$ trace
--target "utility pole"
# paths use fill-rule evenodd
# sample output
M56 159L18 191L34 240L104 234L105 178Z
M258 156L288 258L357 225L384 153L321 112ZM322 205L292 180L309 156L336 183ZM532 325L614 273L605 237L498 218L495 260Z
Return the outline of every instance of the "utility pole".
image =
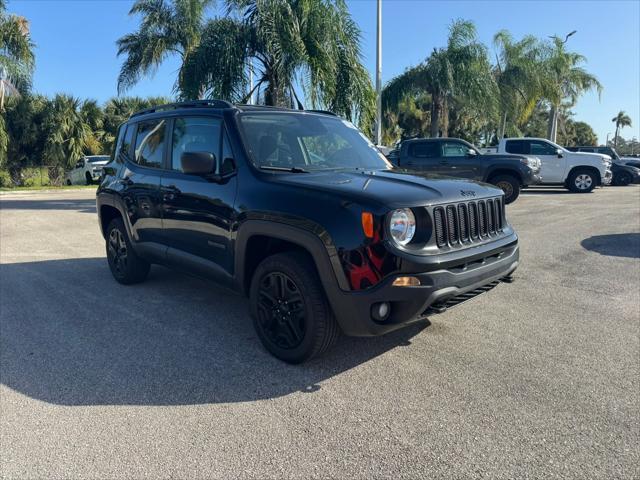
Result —
M376 110L375 133L375 141L376 145L381 145L382 141L382 111L381 94L382 82L381 78L382 64L382 0L377 0L377 43L376 66Z
M608 132L606 136L605 147L608 146L609 138L609 134L610 136L611 132Z

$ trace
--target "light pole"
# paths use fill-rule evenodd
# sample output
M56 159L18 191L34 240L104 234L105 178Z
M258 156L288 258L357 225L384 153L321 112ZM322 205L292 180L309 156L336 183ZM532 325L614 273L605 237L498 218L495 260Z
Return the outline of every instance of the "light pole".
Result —
M609 136L611 133L610 131L606 136L605 147L608 146Z
M376 145L381 145L382 127L382 115L381 90L382 48L382 5L382 0L377 0L377 41L376 64L376 111L375 134L375 141Z

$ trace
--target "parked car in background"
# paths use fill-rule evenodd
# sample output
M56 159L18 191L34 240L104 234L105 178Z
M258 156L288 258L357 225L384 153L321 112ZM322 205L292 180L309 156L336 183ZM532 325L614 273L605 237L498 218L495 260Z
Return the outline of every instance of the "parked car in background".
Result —
M417 172L469 179L489 183L497 186L502 189L505 194L505 203L511 203L518 198L521 188L531 185L540 183L541 179L539 175L541 163L539 159L522 155L500 154L483 154L473 145L463 140L454 138L430 138L404 140L395 150L388 155L388 159L397 167Z
M592 153L571 152L564 148L548 140L539 138L507 138L500 140L496 152L529 155L534 155L540 159L542 163L540 173L542 184L561 185L573 192L582 193L591 192L597 185L608 185L612 181L611 158L607 155Z
M637 166L633 166L634 161L626 161L618 155L614 148L601 146L578 146L574 147L565 147L572 152L581 152L605 154L612 158L611 170L613 175L612 184L618 186L623 186L628 185L631 183L640 183L640 170Z
M497 286L501 281L510 282L519 262L518 237L506 218L502 191L490 185L455 179L433 179L394 168L354 125L331 114L269 107L237 106L219 100L167 105L138 112L119 128L113 160L106 165L97 194L97 210L105 243L108 265L115 280L126 285L145 280L152 262L168 265L214 280L249 297L249 305L258 337L269 352L287 362L300 363L328 349L340 333L363 336L381 335L464 302Z
M75 167L66 174L65 181L66 185L73 185L84 184L89 185L100 178L103 166L108 163L110 157L105 155L93 155L91 156L85 156L76 163Z

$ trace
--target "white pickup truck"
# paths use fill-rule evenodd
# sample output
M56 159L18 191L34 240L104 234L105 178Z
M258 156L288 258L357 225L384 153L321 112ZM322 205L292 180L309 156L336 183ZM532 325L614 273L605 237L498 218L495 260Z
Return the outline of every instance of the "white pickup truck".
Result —
M608 185L612 181L611 159L608 155L591 153L571 152L560 146L548 140L539 138L507 138L501 140L498 146L490 149L497 153L505 153L525 155L532 155L539 158L541 162L540 176L542 180L541 184L563 185L572 192L583 193L591 192L598 185Z

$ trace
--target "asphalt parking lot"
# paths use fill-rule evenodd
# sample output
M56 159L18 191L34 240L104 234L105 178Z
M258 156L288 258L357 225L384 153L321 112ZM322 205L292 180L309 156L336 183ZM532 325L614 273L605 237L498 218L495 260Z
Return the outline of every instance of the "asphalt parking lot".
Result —
M589 195L569 194L562 190L542 188L526 192L507 211L520 236L522 262L513 284L503 286L419 325L376 339L343 338L328 354L300 367L283 364L264 351L252 329L246 301L208 283L154 266L147 283L130 287L118 285L108 271L91 191L0 195L0 463L2 478L61 478L347 478L640 478L640 186L602 188Z

